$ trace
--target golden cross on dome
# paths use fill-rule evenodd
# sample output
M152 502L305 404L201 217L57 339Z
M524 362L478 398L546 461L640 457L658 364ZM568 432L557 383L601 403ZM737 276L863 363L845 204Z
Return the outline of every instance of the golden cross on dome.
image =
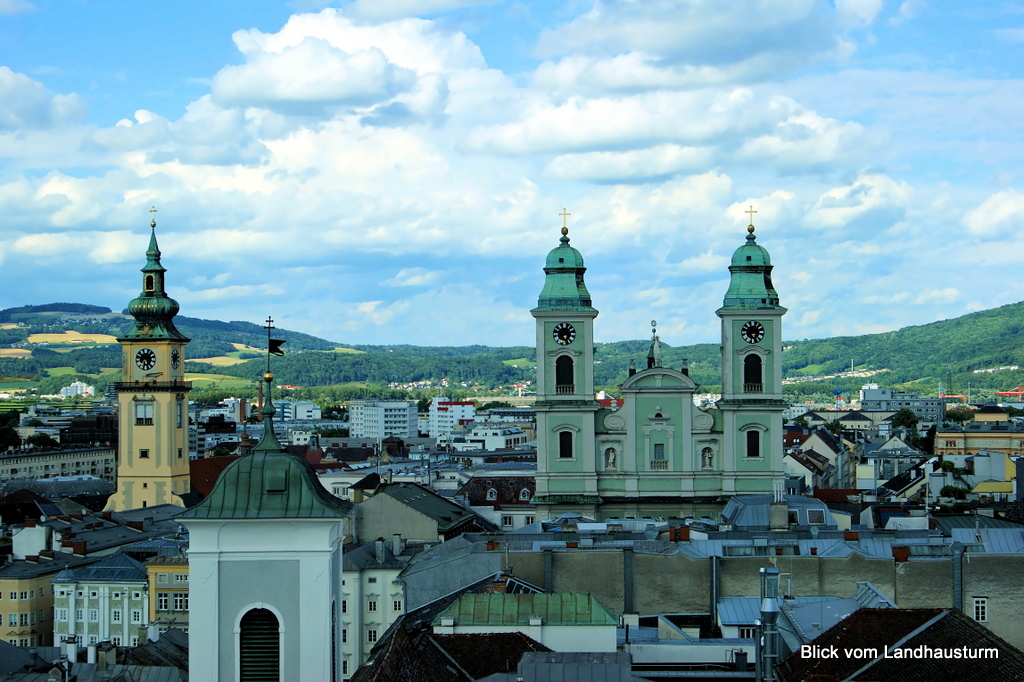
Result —
M753 224L752 222L753 214L758 212L757 211L753 209L752 205L751 205L749 210L743 212L750 214L750 222L751 226Z
M559 214L559 215L563 217L563 227L566 227L567 216L573 215L571 213L567 212L567 208L563 208L563 212Z

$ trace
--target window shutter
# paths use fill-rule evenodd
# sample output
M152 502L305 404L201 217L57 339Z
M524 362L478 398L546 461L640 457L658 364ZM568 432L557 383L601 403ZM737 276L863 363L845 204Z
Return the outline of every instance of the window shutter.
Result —
M280 667L280 645L278 620L272 612L266 609L252 609L244 615L240 624L240 682L278 682Z

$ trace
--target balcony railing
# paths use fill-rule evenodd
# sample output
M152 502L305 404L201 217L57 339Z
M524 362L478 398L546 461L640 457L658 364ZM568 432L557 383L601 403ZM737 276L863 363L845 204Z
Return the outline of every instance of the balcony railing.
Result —
M561 384L556 386L556 394L572 394L575 392L574 388L574 384Z
M656 471L668 471L668 460L653 460L650 462L651 470Z
M744 393L762 393L765 386L761 383L743 383L743 389Z
M149 382L136 381L132 382L116 382L112 384L115 391L150 392L186 392L190 391L192 387L192 383L188 381L179 381L161 382L153 381Z

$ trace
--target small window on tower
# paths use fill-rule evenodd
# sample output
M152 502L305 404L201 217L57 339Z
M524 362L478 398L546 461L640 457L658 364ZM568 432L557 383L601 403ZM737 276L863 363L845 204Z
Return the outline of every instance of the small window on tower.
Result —
M147 449L140 449L139 452L139 458L149 458L149 450Z
M573 458L574 454L573 449L573 434L569 431L563 431L559 433L559 458Z
M151 292L155 290L155 279L153 275L146 275L144 287L146 292Z

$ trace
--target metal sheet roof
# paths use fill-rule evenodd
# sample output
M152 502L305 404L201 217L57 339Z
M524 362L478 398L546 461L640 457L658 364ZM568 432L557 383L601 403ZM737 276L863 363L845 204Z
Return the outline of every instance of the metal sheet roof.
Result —
M497 593L493 594L464 594L451 606L434 619L433 626L439 626L442 617L449 616L454 618L457 625L499 626L504 625L528 625L532 616L541 616L545 625L618 626L618 617L606 608L595 598L588 594L536 594L530 593L508 594Z

